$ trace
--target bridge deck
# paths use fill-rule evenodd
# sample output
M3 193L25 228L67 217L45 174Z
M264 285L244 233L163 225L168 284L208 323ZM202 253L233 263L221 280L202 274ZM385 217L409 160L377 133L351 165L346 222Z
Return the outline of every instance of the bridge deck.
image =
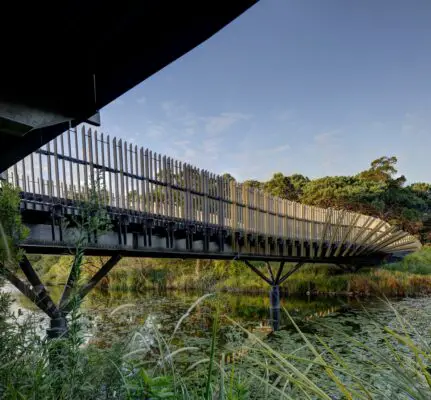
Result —
M66 132L6 171L8 180L23 190L22 205L24 220L31 228L31 236L24 245L28 251L40 252L40 245L48 252L61 252L68 248L68 241L61 229L60 219L77 212L79 201L87 199L93 188L97 188L98 200L108 211L113 223L112 232L100 238L88 251L97 254L120 250L125 254L180 257L229 258L242 253L250 259L274 259L340 262L370 260L401 251L413 251L421 246L416 238L377 218L346 211L308 206L271 196L259 190L162 155L97 132L83 126Z

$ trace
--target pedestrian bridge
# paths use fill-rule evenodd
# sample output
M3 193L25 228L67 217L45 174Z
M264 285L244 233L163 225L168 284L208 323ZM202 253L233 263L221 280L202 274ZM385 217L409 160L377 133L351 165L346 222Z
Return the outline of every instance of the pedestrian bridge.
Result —
M71 241L63 222L79 212L79 204L93 193L97 194L99 205L107 210L112 223L111 231L101 236L88 238L87 254L161 257L235 259L272 261L323 262L348 265L376 264L395 253L415 251L421 245L415 237L380 219L343 210L327 209L306 205L271 196L257 189L166 156L96 131L84 126L66 132L10 168L5 174L8 181L22 189L21 208L24 222L30 227L30 236L22 245L27 252L60 254L70 250Z
M234 259L241 260L270 286L271 319L274 331L279 329L280 313L280 285L305 263L333 263L347 271L354 271L364 265L376 265L396 255L414 251L422 246L416 238L380 219L343 210L325 209L301 204L271 196L257 189L236 182L228 177L214 174L191 165L128 143L82 126L78 129L71 129L28 156L5 172L2 177L21 189L21 210L23 221L30 229L30 235L21 245L27 253L52 254L68 254L76 249L74 221L79 220L88 204L106 209L110 222L108 231L102 234L92 231L85 234L85 254L111 256L88 282L78 287L77 269L71 266L69 277L59 303L55 303L28 259L24 256L19 265L28 282L24 281L11 270L0 264L3 275L52 319L47 333L51 337L59 337L67 334L67 315L75 303L72 299L82 300L118 262L123 256L144 257ZM250 261L266 261L267 275L255 264ZM284 271L285 262L295 262L294 266ZM279 261L280 265L276 271L270 261ZM78 251L75 260L81 260Z

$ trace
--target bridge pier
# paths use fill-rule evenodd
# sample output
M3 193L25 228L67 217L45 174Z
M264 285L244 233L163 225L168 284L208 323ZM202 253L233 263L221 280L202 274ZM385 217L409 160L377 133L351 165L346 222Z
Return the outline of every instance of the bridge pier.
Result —
M284 265L285 267L285 263L283 260L280 264L277 273L274 275L270 262L266 262L267 270L268 268L269 277L265 276L257 267L252 264L247 260L244 260L244 262L250 269L271 286L270 295L270 318L272 327L274 331L279 330L280 326L280 285L291 275L304 265L304 262L299 262L292 268L283 275Z
M11 283L26 297L50 318L50 326L46 331L49 339L54 339L67 336L68 331L67 316L72 309L74 304L79 304L84 298L108 273L122 258L120 254L115 254L102 266L88 282L80 287L76 287L77 280L77 266L81 261L79 258L75 259L76 265L72 265L68 281L65 287L59 304L57 306L53 301L37 273L25 255L19 264L19 266L27 279L28 283L24 281L16 275L10 270L0 263L0 271L7 280Z
M54 339L63 338L67 336L68 332L68 327L67 320L65 315L59 315L55 317L50 319L50 327L46 329L47 337L50 339Z
M280 287L277 285L273 285L271 286L270 295L270 314L271 324L274 331L275 331L279 330L280 324Z

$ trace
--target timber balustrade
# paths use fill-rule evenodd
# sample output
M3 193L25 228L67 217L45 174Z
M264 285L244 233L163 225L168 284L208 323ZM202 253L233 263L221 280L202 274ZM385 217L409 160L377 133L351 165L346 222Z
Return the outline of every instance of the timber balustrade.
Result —
M413 251L421 246L416 238L377 218L343 210L327 209L302 204L271 196L260 190L168 157L82 126L66 132L7 170L8 180L34 198L42 197L49 202L62 204L88 198L92 188L97 188L100 204L106 207L119 209L126 214L142 214L229 230L243 233L245 249L252 237L264 237L264 247L270 246L270 238L294 241L302 250L307 243L314 243L311 256L320 257L330 256L331 248L336 248L334 257L355 256L376 253L392 253L398 251Z

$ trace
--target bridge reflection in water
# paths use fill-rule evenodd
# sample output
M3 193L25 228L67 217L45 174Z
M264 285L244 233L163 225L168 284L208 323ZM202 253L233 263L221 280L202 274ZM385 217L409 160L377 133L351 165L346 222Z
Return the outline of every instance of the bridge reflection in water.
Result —
M271 304L276 321L279 307L279 286L293 273L305 263L333 263L348 271L364 265L378 264L394 253L415 251L420 245L416 238L380 219L343 210L327 209L301 204L271 196L260 190L168 157L136 146L83 126L66 132L10 168L6 173L7 179L22 190L21 210L24 223L30 228L30 236L21 245L29 253L43 253L60 254L69 251L72 245L69 232L65 231L63 222L80 213L80 205L97 186L98 203L107 210L112 223L111 231L101 236L90 238L85 251L90 255L112 255L111 259L90 282L83 296L115 265L122 256L182 258L240 259L271 286ZM24 271L32 286L41 285L27 259ZM266 261L267 275L250 261ZM295 266L285 273L284 266L286 262L296 262ZM270 261L280 261L278 271L273 270Z

